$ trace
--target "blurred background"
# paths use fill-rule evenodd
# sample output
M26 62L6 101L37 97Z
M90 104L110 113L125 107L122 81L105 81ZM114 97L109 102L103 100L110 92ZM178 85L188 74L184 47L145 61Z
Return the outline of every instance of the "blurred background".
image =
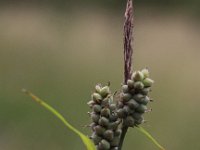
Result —
M0 1L0 150L83 150L83 144L75 134L65 128L62 123L51 114L36 104L27 96L21 92L22 87L30 90L60 111L68 120L72 124L86 134L90 135L90 130L83 127L91 121L86 113L90 110L86 104L90 99L90 95L96 82L105 84L110 81L113 92L119 89L123 79L123 17L126 4L126 0L56 0L27 0ZM145 116L148 122L143 125L167 150L200 150L200 116L200 100L200 72L199 68L200 62L200 0L135 0L134 65L134 70L148 67L155 82L151 96L155 101L149 106L154 110ZM123 150L153 150L158 149L137 130L131 129L127 135Z

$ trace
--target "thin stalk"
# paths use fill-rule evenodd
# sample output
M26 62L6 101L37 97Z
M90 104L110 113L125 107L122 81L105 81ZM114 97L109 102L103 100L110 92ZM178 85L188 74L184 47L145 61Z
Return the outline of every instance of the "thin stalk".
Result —
M124 31L124 84L126 84L128 79L132 78L131 77L132 67L132 61L133 49L132 45L133 41L133 35L132 37L133 31L133 7L132 0L127 0L127 4L125 14ZM123 149L122 148L126 133L127 133L128 127L124 126L122 128L122 134L120 138L119 149L119 150Z
M128 129L129 128L125 127L123 128L122 129L122 133L120 138L120 142L118 148L118 150L122 150L122 148L125 137L126 134Z
M43 107L50 112L61 121L64 125L75 133L80 137L87 148L87 150L94 150L96 149L92 141L86 136L75 128L70 124L68 122L58 111L48 104L30 92L24 89L22 91L31 97L32 99Z
M132 62L133 48L132 46L134 38L133 40L133 26L134 28L133 19L133 5L132 0L128 0L127 3L126 9L124 17L125 17L124 28L124 83L127 83L127 80L131 78L132 68Z

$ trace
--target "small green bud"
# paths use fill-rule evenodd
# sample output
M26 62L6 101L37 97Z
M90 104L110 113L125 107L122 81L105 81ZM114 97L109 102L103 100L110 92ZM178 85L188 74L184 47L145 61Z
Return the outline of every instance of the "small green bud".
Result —
M133 72L131 76L131 80L135 81L134 80L134 78L136 74L136 72Z
M129 127L133 127L135 122L134 118L131 116L127 116L129 117L125 118L124 122L124 126L125 125Z
M116 110L116 104L110 104L110 106L109 107L111 111Z
M112 113L110 116L110 121L116 121L118 117L116 113Z
M101 112L101 106L97 104L93 106L93 111L97 113Z
M144 121L143 117L138 120L135 120L135 124L137 124L138 125L143 123Z
M101 87L98 83L95 87L95 91L98 93L100 93L101 89Z
M130 100L132 96L131 94L127 93L123 93L122 96L124 102L126 102Z
M140 113L144 113L147 109L147 106L142 104L140 105L139 106L139 107L135 110Z
M109 141L113 140L114 136L114 134L112 130L106 130L104 134L104 138L108 140Z
M91 109L95 103L93 100L92 100L87 103Z
M99 125L98 125L94 127L94 130L97 135L103 135L105 131L105 128Z
M101 142L102 138L94 133L91 137L94 142L95 145L99 144Z
M134 74L133 79L135 81L142 81L144 78L144 76L142 72L140 71L138 71Z
M130 89L134 88L134 81L132 80L128 80L127 83L129 89Z
M91 113L91 118L93 122L98 123L100 118L100 115L93 113L92 115Z
M123 111L125 110L121 108L117 110L117 114L119 118L124 118L126 115L125 111Z
M151 89L149 88L145 88L143 89L142 89L141 93L145 95L149 95L147 94L149 93Z
M141 99L141 103L145 105L147 105L150 100L151 99L147 96L145 96L145 97Z
M129 91L128 85L123 85L122 88L123 93L128 93Z
M115 122L110 123L108 127L109 129L116 130L117 129L120 122L119 121L115 121Z
M145 87L151 87L154 82L152 79L148 78L147 78L143 80L143 83Z
M95 102L100 102L98 101L102 100L102 96L101 95L97 93L93 93L92 96L92 97Z
M102 140L101 141L98 146L99 150L109 150L110 148L110 143L104 139Z
M100 93L102 97L106 97L110 92L110 90L108 86L106 86L102 88L100 92Z
M121 129L117 129L114 134L116 136L120 136L122 132L122 130Z
M108 98L104 98L101 102L101 105L104 107L109 106L110 100L110 98L106 97Z
M141 94L137 94L133 96L133 99L137 101L138 102L142 101L140 100L145 96Z
M92 122L89 126L89 128L90 126L93 131L94 127L96 127L96 123Z
M127 105L132 109L134 109L138 107L140 105L133 99L131 99L128 103L127 101Z
M110 145L113 147L117 147L119 143L120 139L120 137L119 136L115 136L113 140L111 141Z
M110 109L107 108L103 108L101 111L101 116L107 117L107 119L110 115L111 114Z
M141 72L143 73L144 77L144 78L148 78L149 76L149 72L147 68L143 69Z
M144 88L144 84L142 82L138 81L134 83L135 90L136 89L142 90Z
M102 117L100 118L98 124L99 122L99 125L106 127L109 125L109 121L106 117Z
M134 119L137 120L143 119L143 115L142 117L143 114L139 113L134 113L133 116Z
M88 127L90 127L94 132L94 127L96 127L96 123L92 122Z
M136 91L134 88L130 90L129 93L133 95L137 92Z
M123 110L127 116L130 112L130 110L129 106L125 105L123 108Z

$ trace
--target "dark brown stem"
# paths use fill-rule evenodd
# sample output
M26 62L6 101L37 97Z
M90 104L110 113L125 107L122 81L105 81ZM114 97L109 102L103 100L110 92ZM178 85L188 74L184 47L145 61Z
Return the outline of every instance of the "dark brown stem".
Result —
M132 46L133 38L132 34L133 36L133 9L132 0L128 0L127 3L125 14L124 31L124 83L127 83L127 80L130 79L131 75L132 63L133 47Z
M120 142L119 145L118 150L122 150L122 148L125 137L126 134L128 129L129 128L125 127L123 128L122 129L122 133L120 138Z
M132 70L132 61L133 49L132 45L133 39L133 7L132 0L128 0L127 3L125 14L124 32L124 84L126 84L128 79L132 78L131 77ZM128 127L122 125L122 134L120 138L119 149L117 150L121 150L122 148L126 133L127 133Z

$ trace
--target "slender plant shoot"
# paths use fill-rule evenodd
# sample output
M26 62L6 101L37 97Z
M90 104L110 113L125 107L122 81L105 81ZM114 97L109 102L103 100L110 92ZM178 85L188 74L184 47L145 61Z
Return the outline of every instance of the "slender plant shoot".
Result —
M86 136L70 124L68 122L58 111L48 104L42 100L38 97L31 93L31 92L24 89L22 91L31 97L32 99L43 107L50 112L56 117L69 129L75 133L81 138L87 149L88 150L95 150L95 148L93 142Z

